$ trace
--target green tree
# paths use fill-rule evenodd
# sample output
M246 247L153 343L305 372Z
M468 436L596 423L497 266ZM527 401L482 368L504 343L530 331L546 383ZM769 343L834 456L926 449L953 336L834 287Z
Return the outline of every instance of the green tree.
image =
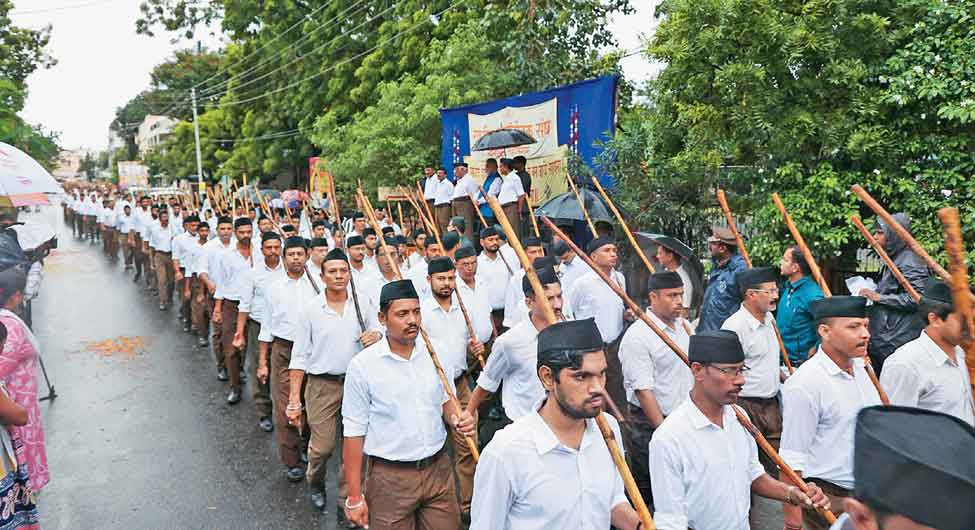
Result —
M865 246L847 218L852 212L871 217L848 190L853 183L860 183L893 211L907 210L915 219L915 231L930 251L939 252L942 242L935 209L948 204L962 207L967 226L972 228L975 160L971 68L975 61L971 3L945 4L936 0L905 0L897 2L863 2L850 0L760 1L726 0L666 0L659 9L663 19L649 48L651 56L668 64L651 86L652 109L647 119L645 181L634 186L649 190L665 186L676 177L697 192L684 205L687 211L714 210L713 189L719 185L732 190L733 207L755 230L749 246L758 261L773 262L789 237L768 197L771 192L779 192L809 244L826 260L853 259L852 249ZM639 206L653 209L652 201Z

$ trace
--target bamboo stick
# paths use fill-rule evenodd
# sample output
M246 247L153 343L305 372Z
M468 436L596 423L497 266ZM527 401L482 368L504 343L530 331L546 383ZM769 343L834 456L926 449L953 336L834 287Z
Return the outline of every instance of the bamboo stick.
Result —
M417 327L434 365L444 390L447 395L455 414L459 417L463 411L440 362L432 343L422 324ZM377 232L381 234L379 225L368 199L359 188L357 193L369 222ZM476 463L479 459L479 451L476 440L471 436L464 436ZM396 278L402 280L403 276L395 260L390 260ZM383 250L388 255L388 249L384 238L378 238Z
M659 328L627 294L592 262L591 258L562 233L551 220L543 216L542 221L556 234L563 238L576 254L583 259L643 322L647 324L650 328L685 364L690 365L688 356L663 330ZM755 439L764 452L772 459L789 481L796 485L804 494L809 495L808 487L804 481L788 466L763 435L751 423L738 407L734 405L733 409L739 422ZM831 524L835 521L835 516L829 509L816 509Z
M602 414L597 414L595 419L616 467L623 480L625 489L633 503L644 529L652 529L656 528L646 504L640 493L630 470L626 463L612 429ZM543 287L535 270L518 238L517 233L503 213L503 209L497 199L484 193L488 204L494 213L520 261L528 279L534 291L536 300L540 301L543 313L549 325L555 324L558 320L547 298Z
M883 220L914 252L920 256L935 273L947 282L951 279L948 271L934 260L907 230L898 223L891 214L884 209L866 190L859 185L853 185L851 189L855 194Z
M584 205L584 202L577 188L573 178L571 175L567 175L566 177L575 196L593 237L598 237L598 233L591 218L590 217L588 212Z
M807 263L812 271L814 277L827 298L832 296L831 291L823 278L818 265L813 258L812 254L777 193L773 193L772 196L773 201L780 212L788 228L797 244L800 248ZM865 369L883 404L886 405L890 404L889 398L880 384L879 380L873 368L869 353L865 357Z
M945 245L949 260L950 276L949 284L951 289L954 306L954 310L958 312L969 335L963 346L967 359L975 359L975 318L973 318L973 301L970 289L967 268L965 260L965 251L960 226L959 213L957 208L942 208L938 213L944 227L946 241ZM972 387L973 399L975 399L975 362L969 362L967 366Z
M406 228L404 223L403 216L401 201L396 201L397 207L398 220L401 231L402 229L405 233ZM410 235L407 232L406 235ZM391 216L391 211L390 214Z
M734 236L740 252L748 267L752 269L753 265L747 251L743 238L738 230L723 190L719 189L717 192L717 198L722 209L728 225ZM781 353L785 364L790 374L794 373L794 369L788 356L788 353L775 319L773 319L772 324Z
M438 240L440 239L439 228L436 224L436 218L429 204L423 199L422 190L416 197L418 204L422 205L422 207L426 213L428 218L430 221ZM417 182L417 187L419 191L419 182Z
M526 203L528 207L528 211L534 231L536 237L540 238L541 236L538 224L534 212L534 207L533 202L529 193L525 194L526 199Z
M612 212L622 227L631 245L647 269L651 273L656 273L656 270L636 240L635 237L625 221L623 217L598 180L595 175L591 175L591 179L600 194L606 202Z
M474 205L474 208L482 224L485 228L489 226L485 218L481 212L477 202L473 194L469 193L468 195ZM512 269L504 257L503 253L501 253L499 248L498 255L501 259L507 270L510 276L514 274Z
M916 302L920 301L921 296L907 280L901 271L894 263L884 249L879 244L857 215L851 215L850 220L857 228L877 255L879 256L900 284Z

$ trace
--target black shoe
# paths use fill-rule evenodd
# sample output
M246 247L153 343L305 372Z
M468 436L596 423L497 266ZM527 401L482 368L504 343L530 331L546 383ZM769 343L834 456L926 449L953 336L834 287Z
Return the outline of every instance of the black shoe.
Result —
M274 426L271 418L265 416L265 417L260 418L259 423L259 427L264 431L269 433L274 430Z
M316 488L310 492L309 498L314 509L319 510L317 511L325 512L326 497L324 492Z
M304 449L300 450L299 455L301 461L306 464L308 463L308 458L307 449Z
M295 483L302 481L305 477L305 470L301 467L295 467L289 468L286 472L286 476L289 481Z
M165 304L160 304L159 309L161 311L163 311L167 310L168 306Z
M183 329L184 332L188 333L192 332L191 327L188 323L186 324L184 324Z
M217 374L217 376L218 380L223 381L228 381L228 376L226 368L219 368Z
M343 506L337 506L336 519L339 527L349 529L357 529L362 528L347 519Z
M462 511L461 514L461 523L463 528L469 528L471 521L471 516L470 511Z
M247 375L245 371L241 369L240 374L240 380L242 381L246 381L247 379Z
M133 283L138 283L141 277L141 273L139 273L137 272L133 279Z
M227 403L231 405L237 404L241 399L241 395L239 390L231 390L227 398Z
M206 347L210 344L209 343L206 338L200 337L197 343L198 347Z

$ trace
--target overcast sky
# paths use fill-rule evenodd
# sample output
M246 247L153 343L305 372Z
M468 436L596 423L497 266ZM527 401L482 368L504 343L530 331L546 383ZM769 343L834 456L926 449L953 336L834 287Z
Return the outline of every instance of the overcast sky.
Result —
M27 103L20 115L27 121L61 133L61 146L70 149L81 147L104 148L108 140L108 126L114 117L115 109L148 86L150 69L171 55L177 49L190 46L185 40L172 45L168 36L158 35L153 38L135 34L135 21L138 17L140 0L15 0L11 19L16 26L37 28L50 24L53 28L48 51L59 63L51 69L37 71L28 79L29 91ZM652 25L652 8L643 0L634 0L638 10L634 14L613 19L612 28L622 50L634 50L640 45L641 39ZM642 55L635 55L624 60L624 73L628 79L645 79L656 70ZM218 44L212 38L208 44Z

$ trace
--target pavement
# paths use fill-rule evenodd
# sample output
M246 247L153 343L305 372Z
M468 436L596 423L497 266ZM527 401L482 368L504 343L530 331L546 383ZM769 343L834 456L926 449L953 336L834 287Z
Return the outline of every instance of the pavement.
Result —
M42 347L42 357L56 392L56 399L42 402L51 481L37 499L43 529L335 529L335 456L330 463L327 514L316 513L309 504L304 483L290 484L278 459L274 435L261 431L248 387L241 402L235 406L226 405L226 384L217 380L212 351L195 347L196 337L183 332L174 309L160 312L157 299L132 282L133 273L107 261L98 245L76 240L62 220L60 208L46 207L40 212L21 215L22 222L45 222L59 231L59 246L46 261L40 297L33 302L34 330ZM781 509L774 503L760 502L758 530L776 530L782 528Z

